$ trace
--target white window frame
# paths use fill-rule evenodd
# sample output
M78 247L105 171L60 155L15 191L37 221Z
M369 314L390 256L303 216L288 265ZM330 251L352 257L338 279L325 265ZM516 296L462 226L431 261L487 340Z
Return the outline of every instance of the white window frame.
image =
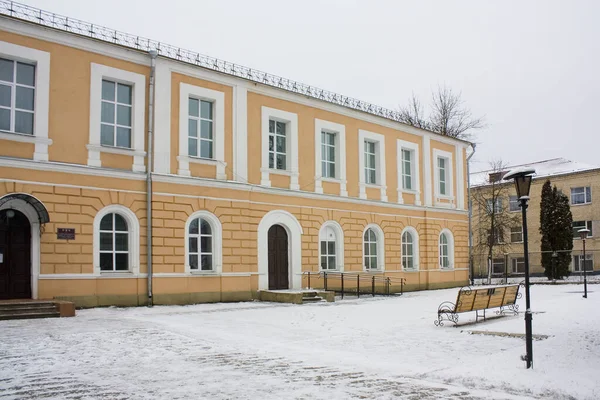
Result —
M523 243L523 231L522 226L517 226L519 227L511 227L510 236L510 243ZM517 234L517 232L514 232L512 231L517 229L519 229L519 232L521 236L521 240L519 241L513 241L513 234Z
M385 151L385 139L384 135L360 129L359 130L358 140L359 182L359 198L363 199L367 199L367 188L376 188L380 190L380 201L388 201L386 193L387 188L386 184ZM376 159L376 166L377 170L376 175L376 184L367 184L365 177L365 160L364 145L365 141L370 141L375 143Z
M404 204L403 193L414 194L415 201L415 205L421 205L420 178L420 168L419 149L419 145L416 143L405 141L398 139L397 142L397 159L398 181L397 185L398 203L400 204ZM405 189L403 177L404 166L402 154L403 149L411 152L411 181L412 189Z
M573 223L578 222L584 222L586 226L580 226L578 230L584 229L588 229L590 231L588 234L587 238L593 238L593 225L594 225L592 220L579 220L577 221L573 221ZM572 225L573 234L574 232L573 239L576 240L581 240L581 236L579 234L575 234L574 228Z
M35 147L33 157L34 161L48 161L48 146L52 144L52 140L48 138L49 134L49 99L50 77L50 53L43 51L13 44L8 42L0 41L0 56L4 58L35 65L35 87L34 110L34 120L33 135L4 131L0 131L0 140L28 143L33 143Z
M492 214L490 213L498 214L503 212L503 203L502 198L498 197L497 196L494 202L493 199L486 199L486 205L488 213Z
M445 228L440 233L438 239L438 268L441 270L450 270L454 269L454 238L452 233L449 229ZM447 235L448 241L448 258L450 266L446 268L442 267L441 258L441 239L442 235Z
M435 200L434 205L440 207L448 207L455 208L453 165L453 153L444 151L437 149L433 149L434 173L434 192ZM438 166L438 158L442 158L446 159L445 173L446 175L446 185L447 193L443 195L440 192L440 184ZM443 202L440 200L450 200L450 202Z
M570 190L570 204L573 206L580 206L587 205L592 203L592 190L591 186L587 186L571 187ZM575 189L583 189L584 202L582 203L573 203L573 190ZM587 188L589 188L589 198L588 200L587 193Z
M584 269L581 266L583 258L583 254L575 254L574 256L573 254L572 265L572 272L579 273L583 273ZM594 264L594 254L591 252L587 253L586 254L586 260L588 261L592 261L591 270L586 270L589 274L589 272L593 272ZM578 261L579 269L578 271L575 267L575 262L576 258ZM585 267L585 262L584 265Z
M361 260L362 266L364 272L385 272L385 255L384 234L383 230L376 224L368 224L363 231L361 236L362 256ZM377 245L377 269L369 269L365 268L364 261L365 258L364 245L365 244L364 237L365 234L368 229L372 229L376 235Z
M413 272L419 270L419 261L420 257L419 248L419 236L417 230L411 226L406 226L401 233L401 266L404 271ZM413 250L413 269L408 269L404 267L404 256L405 258L404 249L404 233L408 233L412 235L413 243L412 242Z
M105 207L98 212L95 217L93 223L93 274L97 276L112 275L118 275L120 276L129 274L137 277L140 273L140 263L139 259L140 251L140 226L139 221L135 213L125 206L114 204ZM128 228L128 232L129 266L129 271L102 271L100 268L100 223L103 217L110 213L115 213L120 215L126 220Z
M505 274L506 270L505 259L504 257L497 257L492 259L492 271L491 269L492 275L493 275L497 276ZM495 267L499 265L502 265L502 271L500 272L495 272Z
M184 245L185 263L185 274L190 275L218 275L222 273L222 241L222 225L218 217L211 213L205 210L201 210L193 213L187 219L185 226L185 232L184 237L185 241ZM191 269L189 261L189 229L191 222L198 218L202 218L208 222L212 231L212 246L213 268L212 270L201 270L199 265L199 269Z
M524 270L525 266L524 259L523 257L519 257L515 258L512 258L511 261L511 273L514 274L524 274ZM523 272L519 272L518 269L518 265L521 264L522 264Z
M518 198L516 195L510 195L509 198L509 209L508 207L509 212L516 212L521 211ZM516 204L517 205L516 209L512 209L511 206L512 204Z
M299 190L298 142L298 118L297 114L277 109L262 106L261 111L261 133L262 138L261 155L261 185L266 186L271 186L270 174L276 174L290 176L290 190ZM269 120L273 120L286 123L286 170L269 169Z
M101 168L100 152L133 156L132 171L137 172L146 172L145 159L145 136L146 79L144 75L91 62L90 101L90 119L88 153L87 165ZM101 145L101 118L102 84L103 79L132 86L132 112L131 149Z
M315 118L315 193L323 193L322 182L330 182L339 183L340 187L340 196L348 197L347 187L346 168L346 144L345 125ZM322 160L321 147L321 132L335 133L335 154L336 160L335 164L336 174L335 178L326 178L321 175L321 164Z
M335 221L326 221L321 227L319 233L318 239L319 243L318 245L319 249L319 269L323 271L329 271L344 272L344 239L343 230L339 223ZM335 271L330 269L326 270L321 269L321 240L331 241L330 238L326 237L327 228L332 229L335 235L336 267Z
M179 88L179 154L177 158L178 162L178 175L187 176L191 176L190 163L213 165L216 167L216 172L215 179L223 180L227 179L226 173L225 150L225 93L218 91L184 83L180 83ZM189 156L188 135L189 101L189 97L213 103L213 159L202 158Z

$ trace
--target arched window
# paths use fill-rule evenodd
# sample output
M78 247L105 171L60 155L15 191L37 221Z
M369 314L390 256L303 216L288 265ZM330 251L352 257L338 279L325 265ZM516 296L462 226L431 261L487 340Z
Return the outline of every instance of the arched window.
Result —
M204 211L199 211L191 215L186 224L186 261L185 263L187 272L221 272L221 260L222 230L219 219L211 213Z
M439 267L442 269L448 269L453 268L454 258L454 246L452 234L448 229L444 229L440 234L439 241Z
M98 212L94 220L93 232L94 256L94 272L97 276L102 273L119 272L131 272L135 274L139 273L139 222L135 214L129 208L119 205L109 205Z
M383 270L384 266L383 259L384 261L383 246L383 233L377 225L368 225L363 235L363 265L366 270Z
M344 252L343 247L343 231L340 225L334 221L327 221L322 226L319 233L319 264L321 270L338 270L343 271Z
M402 262L403 269L408 270L417 270L419 265L419 258L418 235L416 230L412 227L408 227L403 230L401 238Z
M127 222L123 216L117 213L108 213L100 220L100 250L100 271L125 271L129 270L129 231Z

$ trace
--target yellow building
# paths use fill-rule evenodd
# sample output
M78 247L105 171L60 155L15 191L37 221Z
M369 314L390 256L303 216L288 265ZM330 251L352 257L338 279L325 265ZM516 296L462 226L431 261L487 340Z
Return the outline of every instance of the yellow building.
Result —
M600 192L600 167L571 161L560 158L518 166L535 168L536 174L532 182L527 212L528 226L528 236L531 274L543 275L544 270L541 263L540 204L543 184L548 180L561 191L570 198L574 236L571 265L569 270L576 275L583 274L583 244L578 231L584 228L591 230L586 242L587 271L591 273L600 271L600 242L597 237L600 229L597 225L600 218L600 202L593 200L593 195ZM524 274L522 223L521 213L513 183L498 181L501 177L500 171L484 171L471 174L472 198L490 198L492 192L491 181L498 183L506 187L493 192L503 194L496 202L496 208L500 213L514 214L515 223L496 236L496 243L493 257L491 261L492 275L504 275L505 271L509 275L519 275ZM482 244L489 238L489 222L479 216L487 211L478 206L481 202L473 201L473 264L475 276L487 276L488 252ZM504 173L514 167L506 167Z
M298 289L307 286L306 272L329 271L406 279L405 290L459 286L468 282L468 224L466 178L466 157L469 143L398 123L392 111L323 90L137 37L16 4L0 20L0 261L0 298L53 298L71 300L79 306L159 304L247 300L263 289Z

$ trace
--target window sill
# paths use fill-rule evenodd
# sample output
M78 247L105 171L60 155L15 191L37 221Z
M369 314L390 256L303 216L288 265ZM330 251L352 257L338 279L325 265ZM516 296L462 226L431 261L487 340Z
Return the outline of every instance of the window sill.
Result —
M582 206L591 205L592 203L591 201L586 203L571 204L569 205L573 207L574 205L575 207Z
M320 177L319 179L324 182L336 183L339 184L346 183L346 181L341 179L335 178L324 177Z
M99 276L103 278L133 278L137 277L137 273L136 275L133 271L99 271Z
M444 272L451 272L455 270L453 269L455 268L451 267L442 268L440 266L439 271Z
M189 274L193 276L220 276L220 272L219 274L217 271L211 270L189 270Z
M269 169L265 170L270 174L282 175L287 176L294 176L298 175L298 174L288 170L284 170L274 169L269 168Z
M1 130L0 133L0 140L4 140L11 141L26 143L43 144L50 145L54 142L51 139L38 137L38 136L19 133L6 131Z
M220 164L225 166L228 164L225 162L220 160L204 158L199 157L187 156L178 156L177 159L179 161L183 161L191 163L210 165L214 165L215 166Z
M381 188L385 189L387 188L386 186L378 184L374 184L366 183L362 182L361 185L362 185L366 188L383 189Z
M412 194L417 195L421 192L419 190L413 189L408 189L400 188L399 187L398 192L409 194Z
M414 273L415 272L419 272L419 269L417 268L410 268L412 269L403 268L403 272L410 272Z
M106 153L124 155L129 156L133 156L146 157L146 151L140 151L133 149L124 148L108 146L88 144L87 149L91 151L102 152Z

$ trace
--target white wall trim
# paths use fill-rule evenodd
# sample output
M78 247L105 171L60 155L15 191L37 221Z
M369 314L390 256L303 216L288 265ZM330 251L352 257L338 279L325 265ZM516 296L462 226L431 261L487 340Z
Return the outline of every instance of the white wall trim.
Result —
M1 206L0 205L0 210L9 209L14 209L24 214L28 219L30 224L31 234L31 291L32 299L38 299L38 281L40 273L41 255L40 257L41 249L40 243L41 241L41 235L39 217L36 210L29 204L23 200L19 199L11 199Z
M233 116L234 120L233 141L233 151L234 155L233 170L233 180L246 183L248 180L248 137L247 133L248 119L247 110L248 112L247 97L248 90L243 86L237 85L233 87L234 107Z
M455 208L454 183L454 170L453 153L433 148L434 180L434 204L437 206ZM447 193L446 195L440 194L439 183L438 162L438 158L443 158L447 159L448 163L446 172L448 179L446 183ZM449 200L449 203L442 202L441 199Z
M338 182L340 186L340 196L348 197L348 193L346 187L347 182L346 175L346 144L345 125L315 118L315 193L323 193L322 181L333 181ZM321 138L322 131L335 134L336 138L335 147L335 165L336 173L334 179L322 177L322 168L321 163L322 159Z
M420 263L419 238L418 231L414 227L410 226L406 226L402 231L400 236L401 250L401 261L402 271L413 272L419 271ZM402 253L403 249L402 242L402 238L407 231L413 236L413 261L414 269L405 269L402 263L402 257L405 255Z
M404 204L403 193L412 193L415 197L415 205L421 205L420 174L420 167L419 146L417 143L405 141L397 139L397 170L398 180L397 184L398 200L398 204ZM404 189L402 173L403 169L402 152L403 149L408 150L412 152L411 164L412 178L412 185L413 189Z
M184 242L185 252L185 274L190 275L203 274L207 275L222 274L222 226L218 217L207 211L201 210L195 212L188 217L185 226L185 238ZM198 270L191 270L189 262L189 228L192 221L198 218L205 219L209 224L212 230L212 247L213 267L213 271L204 271L200 270L200 259Z
M381 227L376 224L372 223L367 225L364 229L361 237L362 249L362 258L361 262L362 264L363 272L385 272L385 240L384 233ZM365 255L364 250L364 237L365 233L368 229L372 229L375 233L377 237L377 270L375 271L371 269L366 269L364 263L364 259Z
M385 136L381 134L359 129L358 142L358 153L359 175L359 199L367 199L366 187L378 187L380 190L380 201L388 202L386 192L387 187L386 174L386 163L385 158L386 154L385 149ZM376 145L377 185L367 185L365 177L364 152L364 144L365 140L375 141Z
M171 71L169 68L169 63L164 59L160 57L156 58L155 80L154 113L154 142L153 153L154 165L153 172L167 174L171 172L171 100L172 96L171 89Z
M189 156L188 141L189 97L209 101L213 103L213 152L213 160L218 161L215 178L223 180L227 178L225 171L225 103L225 96L224 92L209 89L184 83L180 83L179 120L179 141L178 174L186 176L191 176L189 165L189 160L193 158ZM199 156L197 160L202 160Z
M426 207L430 207L433 205L432 198L432 166L431 157L430 136L423 136L423 166L424 186L424 204Z
M457 208L460 210L465 210L465 186L464 169L465 151L462 146L455 146L456 162L456 182L457 186L456 201Z
M48 161L48 147L53 141L48 140L49 134L49 100L50 78L50 53L43 51L13 44L8 42L0 41L0 55L14 60L35 63L36 67L35 72L35 93L33 137L35 138L31 143L35 144L33 159L37 161ZM2 136L2 140L11 140L19 142L24 142L22 135L13 133L8 133ZM2 23L6 23L5 18Z
M101 113L102 79L107 79L133 86L132 113L131 149L138 154L145 154L145 139L146 85L145 87L146 79L144 75L99 64L91 63L90 96L90 118L88 160L87 162L89 166L101 167L100 153L107 149L115 149L108 146L102 146L100 133L101 123ZM145 157L141 155L133 155L133 161L132 170L136 172L145 172Z
M258 287L259 290L268 290L269 286L268 279L268 231L271 226L278 224L284 227L288 235L289 279L289 289L301 289L302 279L302 244L301 237L303 233L302 227L294 215L284 210L274 210L267 213L261 220L258 226L258 270L259 274Z
M261 185L266 186L271 186L270 173L277 173L277 171L269 168L269 120L272 119L286 123L286 134L289 132L289 136L286 135L286 142L287 147L286 152L287 160L286 164L287 170L290 174L290 190L299 190L298 141L298 114L262 106L261 111L261 181Z
M321 256L322 256L320 243L323 239L324 233L327 227L332 228L335 234L336 238L335 242L336 244L336 272L344 272L344 261L345 257L344 250L344 233L342 227L337 221L329 220L323 223L319 231L318 242L319 254L319 258L318 262L319 266L319 270L321 270ZM322 270L325 271L332 271L330 270Z
M113 204L105 207L97 212L93 222L93 274L96 276L129 274L133 277L139 276L140 272L140 263L139 259L140 251L140 225L137 216L127 207L117 204ZM103 217L111 213L116 213L124 217L128 225L129 253L129 271L120 272L110 271L100 271L100 223Z
M454 257L455 245L453 233L449 229L445 228L440 231L438 238L438 268L443 271L453 270L455 266ZM448 247L449 251L448 251L450 266L450 268L442 268L440 261L440 241L442 234L446 234L448 238Z

